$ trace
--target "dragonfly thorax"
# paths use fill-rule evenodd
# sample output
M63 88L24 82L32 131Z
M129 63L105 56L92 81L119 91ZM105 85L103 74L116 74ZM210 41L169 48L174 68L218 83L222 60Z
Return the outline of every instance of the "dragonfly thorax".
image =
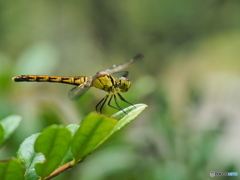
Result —
M121 77L118 79L114 78L111 74L101 74L92 82L92 86L94 86L96 88L103 90L107 92L117 92L115 91L127 92L131 85L131 82L125 77Z
M110 74L99 74L97 78L92 82L92 86L94 86L96 88L103 90L107 92L114 92L116 90L117 82L115 78Z

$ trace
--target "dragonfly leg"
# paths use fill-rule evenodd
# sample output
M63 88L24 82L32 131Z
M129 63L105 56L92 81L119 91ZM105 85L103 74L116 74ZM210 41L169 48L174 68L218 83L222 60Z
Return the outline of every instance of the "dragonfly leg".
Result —
M108 102L108 106L112 107L113 108L118 110L122 110L122 109L115 107L110 104L113 96L112 94Z
M113 97L114 95L114 99L115 103L119 109L120 108L125 114L127 114L119 105L117 101L116 95L114 93Z
M104 98L104 100L100 108L100 112L102 115L102 109L107 100L109 96L109 94L107 94Z
M131 103L126 100L118 93L117 94L121 100L135 107L136 108L134 105L134 104Z
M102 109L103 107L103 106L105 103L109 95L107 94L102 100L98 102L98 103L95 107L95 108L98 113L98 107L103 101L103 103L100 108L100 114Z

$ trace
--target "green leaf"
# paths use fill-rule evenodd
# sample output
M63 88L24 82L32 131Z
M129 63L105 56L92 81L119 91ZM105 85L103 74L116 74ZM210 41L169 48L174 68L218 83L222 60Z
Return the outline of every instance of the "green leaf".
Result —
M147 106L148 105L142 104L136 104L136 105L128 107L129 108L127 108L123 110L129 114L126 114L121 111L118 112L111 117L113 117L118 119L119 120L118 122L111 133L108 135L110 135L121 129L128 124L134 120Z
M0 179L3 180L24 180L24 168L18 160L14 158L4 161L0 161Z
M117 120L114 118L109 117L101 114L95 113L91 113L82 121L81 125L76 132L73 138L73 140L71 146L72 153L75 160L75 164L79 160L83 159L87 154L91 153L96 146L98 144L108 135L116 124Z
M126 114L122 111L117 112L117 113L112 116L113 117L118 119L118 121L114 128L112 130L94 149L95 149L101 145L104 142L113 134L121 129L134 120L147 106L148 105L142 104L137 104L133 106L128 107L123 110L128 113Z
M79 124L71 124L67 126L67 129L70 131L72 136L74 135L77 130L80 126Z
M61 164L59 165L62 165L69 162L73 160L73 156L71 150L72 149L69 149ZM75 124L71 124L66 127L70 130L72 137L73 137L76 131L79 127L81 125Z
M14 131L14 130L18 127L21 120L22 119L21 116L16 115L12 115L10 116L9 116L6 118L0 121L0 122L2 125L5 132L4 137L4 141L6 141Z
M4 141L4 130L2 124L0 122L0 147L1 147Z
M36 153L34 149L34 144L40 133L32 135L30 137L26 138L20 146L19 150L17 152L17 158L22 161L26 168L26 172L25 176L26 180L35 180L39 179L39 176L36 174L34 165L38 162L42 162L45 160L44 156L40 153Z
M120 111L116 113L113 115L111 116L115 118L116 118L120 121L126 121L126 120L129 122L123 122L125 123L121 122L121 123L125 124L125 125L129 123L135 119L147 106L146 104L135 104L134 106L130 106L124 109L125 113L126 112L128 113L126 114L122 111Z
M43 179L44 178L51 174L60 164L67 152L69 148L71 139L71 134L69 130L66 127L62 126L52 125L44 130L39 136L36 141L34 147L36 152L42 152L45 157L45 161L41 163L36 163L35 166L36 173Z

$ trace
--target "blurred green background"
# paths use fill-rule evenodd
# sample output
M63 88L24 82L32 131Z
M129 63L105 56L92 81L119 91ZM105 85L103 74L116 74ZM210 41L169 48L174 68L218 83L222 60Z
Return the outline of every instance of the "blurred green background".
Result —
M144 103L149 106L136 120L120 132L115 135L77 167L60 175L56 180L113 180L157 180L161 179L172 180L212 179L209 175L210 171L223 172L240 172L240 130L240 4L239 0L203 0L199 1L185 0L147 0L130 0L112 1L108 0L68 1L61 0L57 1L26 1L9 0L0 2L0 115L1 119L13 114L21 115L23 119L20 126L1 150L0 158L4 159L14 156L21 142L30 135L41 131L50 124L64 124L79 123L82 118L94 109L96 104L106 93L93 88L77 101L70 101L67 97L67 92L73 86L50 83L15 83L10 79L15 76L27 74L31 75L88 76L94 75L98 71L126 61L139 53L144 54L144 59L134 64L129 68L132 87L127 94L121 94L129 101L135 104ZM117 111L105 106L104 113L110 115ZM226 177L215 177L215 179L226 179ZM128 104L121 103L122 108Z

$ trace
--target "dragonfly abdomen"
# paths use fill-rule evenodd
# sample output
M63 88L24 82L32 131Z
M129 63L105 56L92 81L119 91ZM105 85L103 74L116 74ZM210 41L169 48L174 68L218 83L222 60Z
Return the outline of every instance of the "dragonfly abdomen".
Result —
M12 79L16 82L24 82L22 81L29 82L50 82L63 83L75 85L79 85L86 81L88 78L86 76L72 77L66 77L54 76L36 75L20 75L22 76L17 76Z

